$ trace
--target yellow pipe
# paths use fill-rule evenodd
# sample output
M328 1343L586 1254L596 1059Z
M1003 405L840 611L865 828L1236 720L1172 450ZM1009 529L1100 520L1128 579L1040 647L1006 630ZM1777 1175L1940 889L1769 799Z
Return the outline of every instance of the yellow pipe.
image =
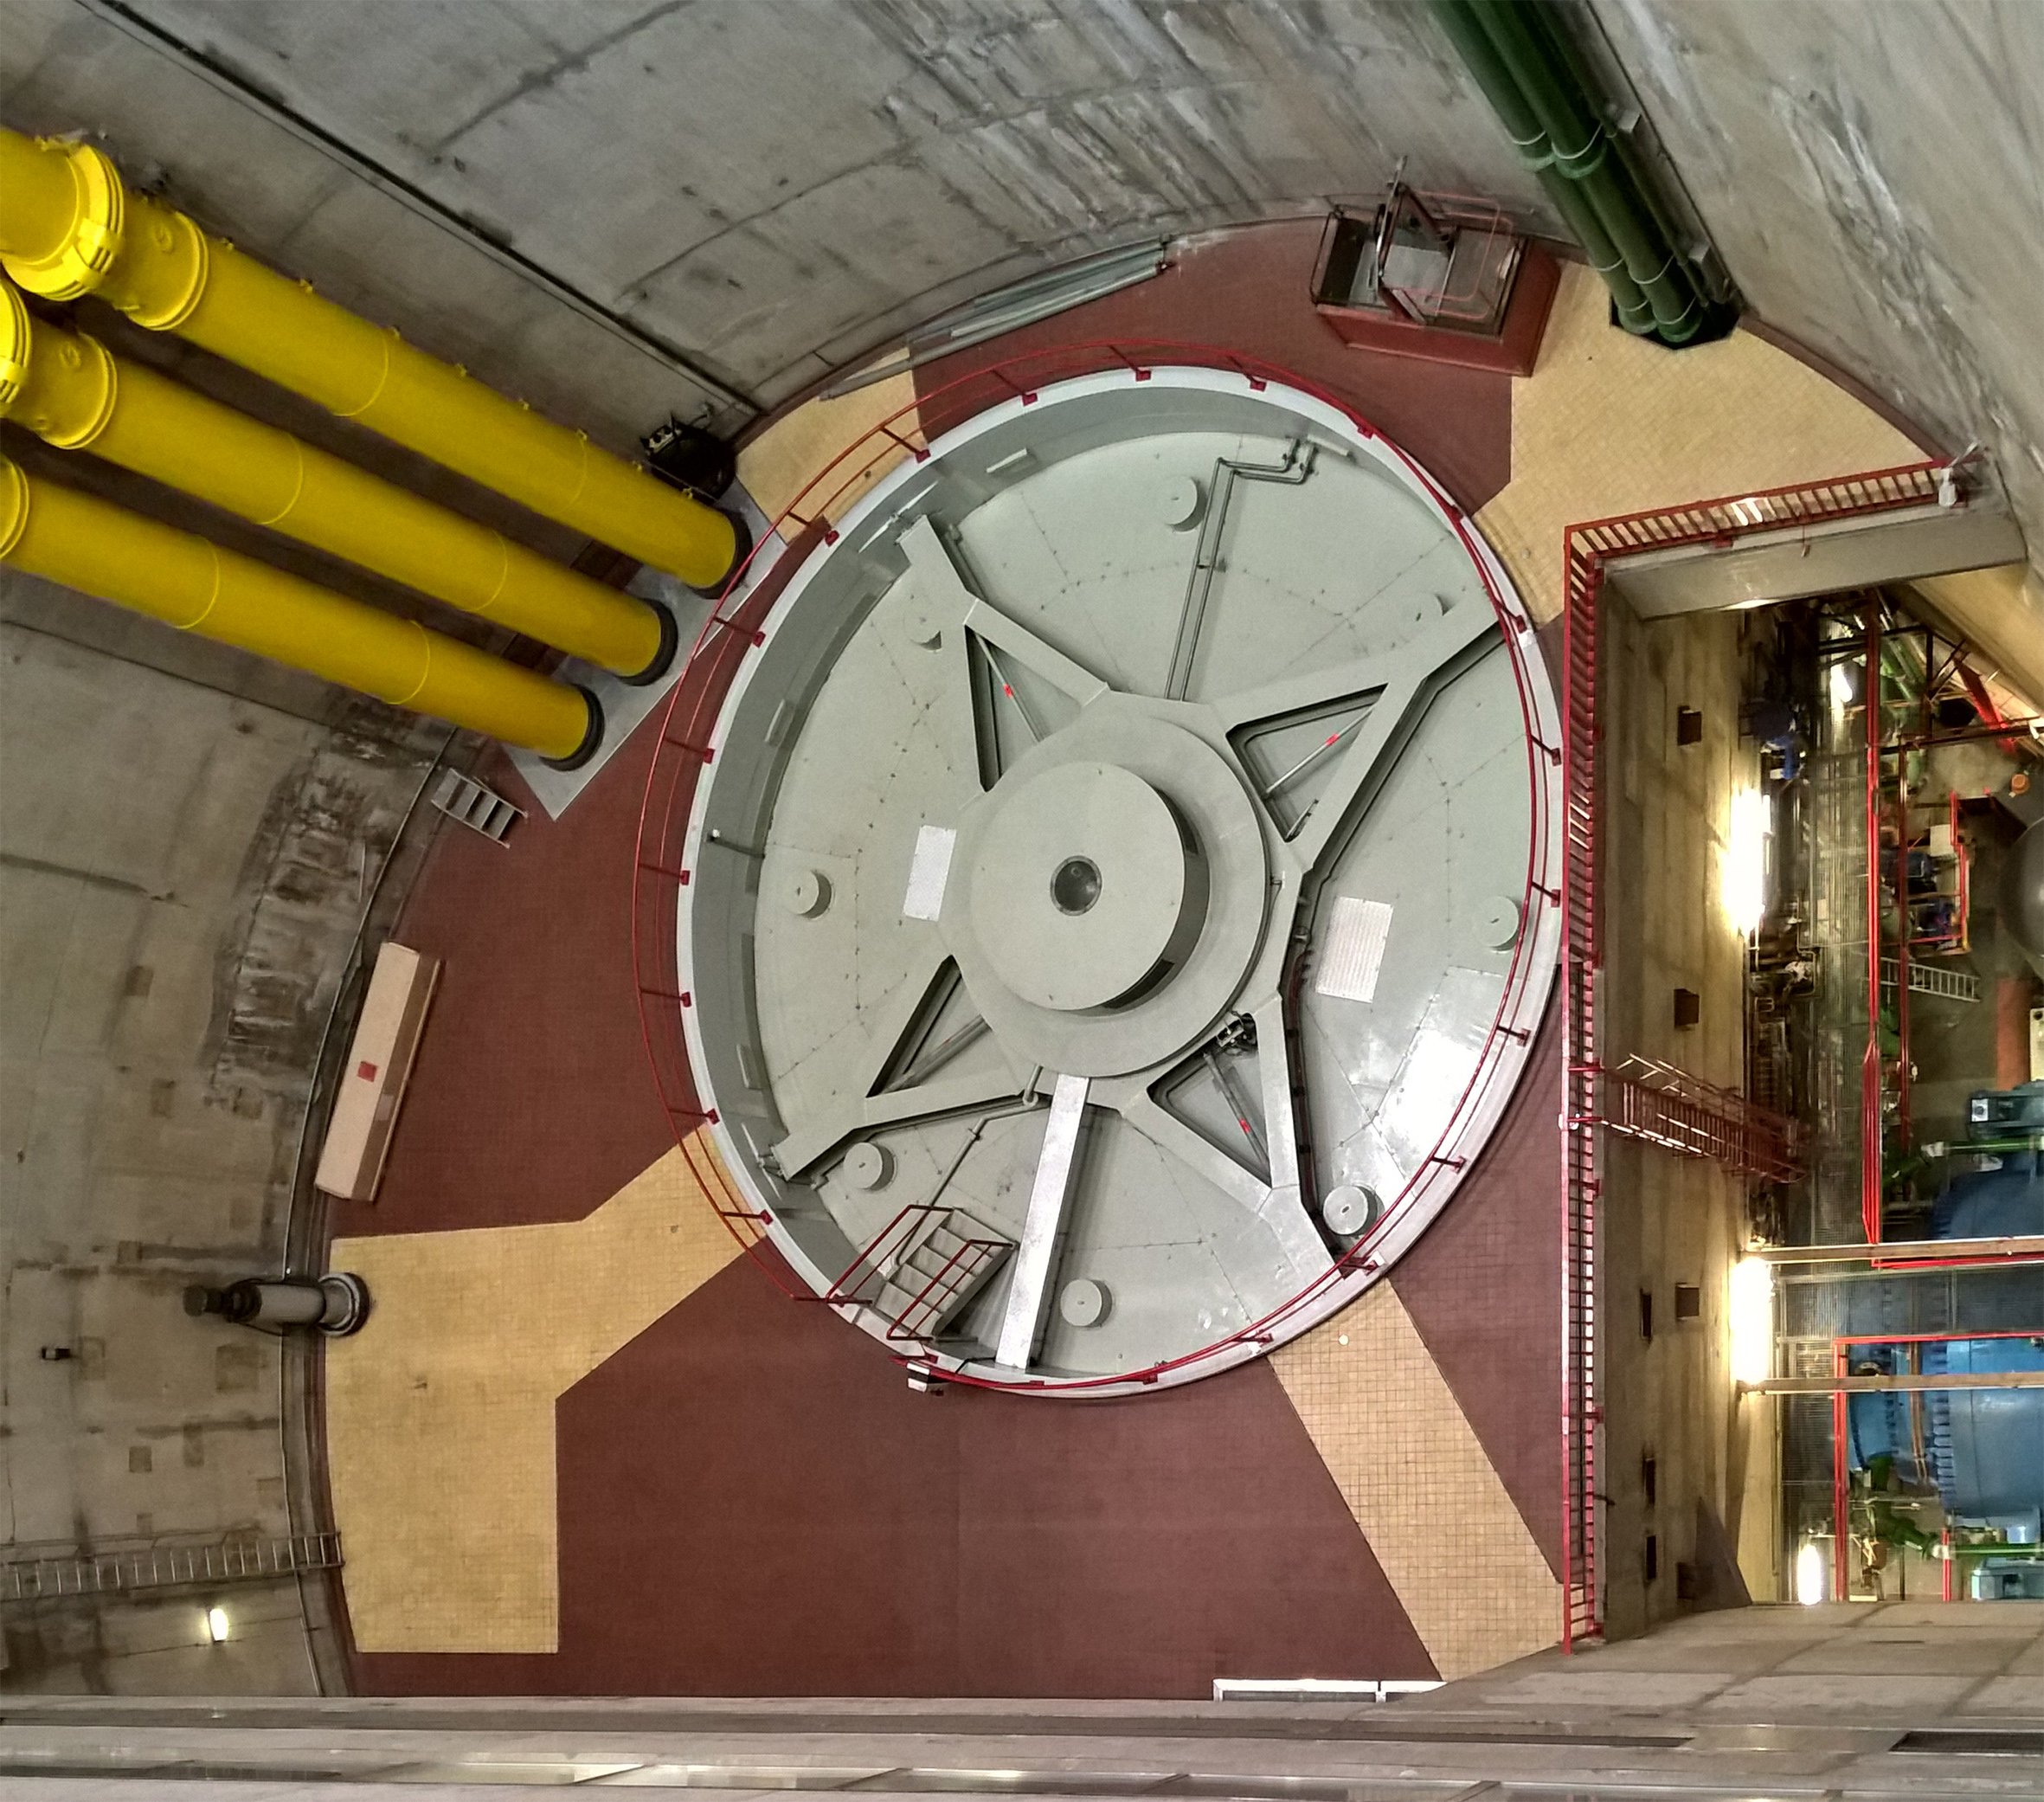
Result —
M601 732L601 713L590 696L379 609L349 599L196 537L67 488L31 478L10 460L0 458L0 561L202 635L254 652L336 683L529 749L571 766L593 752Z
M0 312L0 371L17 366L27 373L11 399L0 373L0 415L14 418L61 448L86 450L614 672L629 680L657 678L672 661L675 627L662 610L563 569L489 530L184 388L147 368L118 360L93 338L30 319L10 286L13 306Z
M722 585L748 550L733 518L673 489L421 351L253 261L145 195L125 193L109 159L87 145L30 138L0 129L0 263L25 290L55 299L95 292L145 326L178 334L525 505L704 589Z

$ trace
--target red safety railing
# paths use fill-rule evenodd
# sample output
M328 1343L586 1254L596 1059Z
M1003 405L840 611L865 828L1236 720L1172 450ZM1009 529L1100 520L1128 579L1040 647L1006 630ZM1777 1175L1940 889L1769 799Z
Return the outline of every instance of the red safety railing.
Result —
M1559 874L1548 853L1554 833L1549 777L1563 755L1540 722L1529 656L1537 655L1528 621L1493 574L1488 551L1462 509L1430 476L1347 402L1317 383L1258 358L1211 345L1149 339L1062 345L980 366L922 392L831 460L771 524L786 545L749 591L744 585L771 540L764 537L706 623L664 712L646 779L635 853L632 937L642 1034L661 1103L691 1164L734 1236L792 1299L822 1301L784 1262L766 1234L772 1215L740 1195L698 1132L717 1117L702 1102L690 1067L682 1020L694 1002L680 975L678 934L680 892L691 881L686 837L697 781L714 761L717 717L744 659L765 643L764 626L774 603L810 555L837 540L836 518L903 459L926 460L929 439L1005 401L1030 406L1050 382L1121 370L1140 385L1160 365L1188 365L1235 373L1253 393L1279 383L1335 409L1398 461L1437 503L1468 554L1501 625L1519 695L1527 744L1531 813L1522 931L1477 1063L1436 1144L1367 1236L1301 1294L1211 1345L1136 1372L1096 1378L999 1382L947 1371L946 1380L1032 1393L1071 1393L1161 1380L1201 1363L1220 1364L1271 1346L1281 1329L1352 1274L1379 1267L1374 1250L1395 1225L1457 1180L1479 1147L1472 1136L1501 1063L1522 1056L1539 1026L1546 988L1530 957L1539 908L1560 904Z
M1867 967L1867 1036L1862 1056L1861 1127L1862 1226L1867 1243L1877 1243L1882 1236L1883 1153L1884 1149L1883 1079L1880 1026L1880 992L1882 904L1880 839L1880 769L1882 737L1881 674L1882 602L1874 595L1866 608L1866 668L1863 717L1866 740L1865 864L1864 903ZM1906 884L1898 891L1898 899L1907 918Z
M1596 1429L1601 1419L1597 1372L1596 1250L1603 1079L1597 1011L1601 943L1598 913L1599 724L1597 709L1598 629L1604 570L1610 560L1640 552L1702 545L1728 548L1744 537L1822 525L1938 502L1947 464L1926 462L1580 523L1565 528L1563 539L1564 619L1563 979L1565 1054L1563 1110L1563 1393L1562 1400L1564 1650L1603 1631L1597 1567Z

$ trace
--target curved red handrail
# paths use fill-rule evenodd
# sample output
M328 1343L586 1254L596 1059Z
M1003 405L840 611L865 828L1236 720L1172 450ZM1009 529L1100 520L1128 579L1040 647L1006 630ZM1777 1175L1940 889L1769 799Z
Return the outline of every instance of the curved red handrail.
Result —
M647 776L634 853L632 930L642 1037L660 1100L685 1155L727 1227L791 1299L820 1300L770 1247L770 1215L745 1203L697 1133L717 1117L703 1107L689 1068L679 1011L692 1000L679 986L677 946L679 891L691 875L681 860L697 779L710 757L715 719L746 654L765 641L761 627L780 591L812 552L837 540L832 520L860 486L877 479L905 458L928 459L924 422L935 417L946 429L1009 399L1031 405L1045 383L1122 367L1139 383L1162 363L1232 370L1257 392L1276 383L1331 406L1397 460L1437 503L1469 555L1502 627L1520 698L1533 808L1522 908L1529 924L1515 947L1497 1014L1439 1140L1364 1242L1280 1308L1205 1347L1139 1371L1102 1377L1006 1383L948 1372L948 1380L1025 1393L1070 1393L1154 1381L1197 1363L1262 1349L1274 1342L1277 1328L1358 1269L1374 1270L1372 1246L1448 1172L1459 1172L1468 1160L1456 1155L1478 1097L1512 1043L1527 1046L1540 1020L1518 1017L1528 988L1527 955L1537 905L1559 906L1559 872L1550 868L1551 799L1539 760L1559 768L1562 750L1541 739L1526 653L1531 636L1526 617L1508 604L1463 511L1426 471L1339 395L1262 358L1186 341L1144 339L1060 345L975 367L896 409L823 467L772 523L787 546L759 586L728 613L726 599L713 609L667 702ZM742 584L765 540L726 586L727 598Z

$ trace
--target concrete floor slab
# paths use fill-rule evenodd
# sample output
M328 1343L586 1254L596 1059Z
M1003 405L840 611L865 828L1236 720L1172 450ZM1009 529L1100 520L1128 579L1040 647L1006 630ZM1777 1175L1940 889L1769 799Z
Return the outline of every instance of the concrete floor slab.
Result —
M1775 1668L1781 1676L1875 1673L1906 1673L1931 1669L1944 1676L1989 1676L2001 1672L2033 1642L2024 1638L1988 1638L1977 1634L1940 1635L1934 1631L1912 1636L1861 1631L1789 1657Z
M2015 1714L2034 1718L2044 1717L2044 1664L2036 1670L2002 1675L1983 1683L1966 1696L1964 1712L1972 1714ZM2038 1664L2034 1649L2030 1664Z
M1790 1720L1887 1708L1951 1708L1968 1696L1977 1680L1969 1677L1936 1675L1920 1669L1906 1676L1849 1675L1768 1675L1748 1679L1725 1689L1706 1705L1705 1712Z

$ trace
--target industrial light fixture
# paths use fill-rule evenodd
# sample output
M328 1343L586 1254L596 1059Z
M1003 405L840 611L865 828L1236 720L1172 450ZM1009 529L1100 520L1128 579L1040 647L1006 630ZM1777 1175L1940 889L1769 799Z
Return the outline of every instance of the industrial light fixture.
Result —
M1764 1381L1772 1373L1774 1312L1772 1265L1763 1258L1747 1257L1732 1267L1729 1286L1730 1364L1734 1380L1743 1383Z
M224 1608L215 1606L207 1611L205 1620L209 1638L214 1644L224 1644L229 1637L229 1619Z
M1806 1606L1814 1606L1826 1599L1826 1558L1819 1544L1815 1540L1805 1540L1797 1552L1795 1567L1797 1601Z
M1832 664L1829 679L1829 694L1835 705L1842 710L1849 706L1855 698L1856 688L1851 666L1846 660L1841 659Z
M1758 927L1765 911L1768 844L1772 828L1771 807L1767 795L1757 789L1740 789L1732 795L1725 854L1721 872L1721 902L1729 922L1742 936L1750 937Z

